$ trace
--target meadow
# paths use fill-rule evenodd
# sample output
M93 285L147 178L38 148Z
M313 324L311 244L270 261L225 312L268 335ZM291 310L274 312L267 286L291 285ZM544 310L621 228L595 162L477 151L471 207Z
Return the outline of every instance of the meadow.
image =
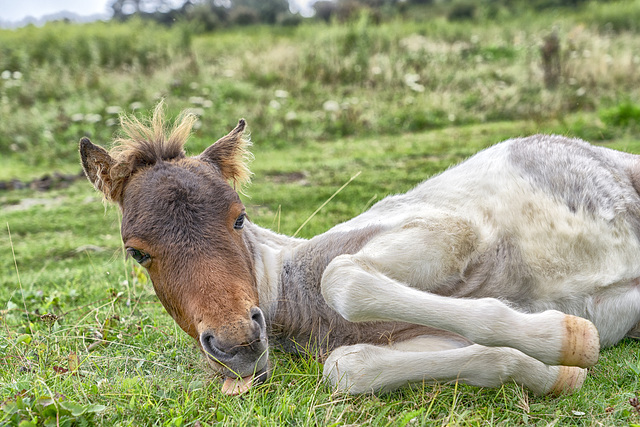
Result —
M241 116L247 120L253 140L253 182L243 199L252 221L283 233L311 237L361 212L386 195L401 192L490 145L507 138L545 131L575 136L617 149L640 154L640 0L587 4L578 9L549 9L541 12L496 10L459 23L417 8L378 24L366 13L347 23L306 22L296 27L245 26L202 35L185 23L169 29L140 21L78 25L59 23L0 32L0 182L27 181L56 173L77 174L80 170L76 144L83 135L107 146L118 129L118 115L124 112L144 116L163 98L172 117L186 107L200 117L187 150L195 155L230 130ZM239 399L220 394L220 381L206 369L192 340L180 330L162 308L145 273L123 255L117 207L106 205L88 182L81 180L43 192L30 188L0 190L0 425L151 425L174 426L239 425L640 425L640 413L629 402L640 389L640 343L631 339L603 352L580 392L571 396L538 397L512 383L497 389L482 389L456 384L424 385L380 396L347 396L336 394L321 380L322 365L311 357L293 357L275 350L272 378ZM541 48L552 33L559 39L559 77L554 85L546 84ZM299 230L319 206L356 175L325 207Z

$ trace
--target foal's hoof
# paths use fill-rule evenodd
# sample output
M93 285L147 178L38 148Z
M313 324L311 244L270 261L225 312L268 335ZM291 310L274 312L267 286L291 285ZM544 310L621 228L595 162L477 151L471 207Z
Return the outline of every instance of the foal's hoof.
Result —
M560 366L558 377L548 393L553 395L570 394L580 390L587 374L588 370L573 366Z
M364 354L369 350L375 350L375 347L367 344L357 344L355 345L345 346L339 347L331 352L325 362L323 372L323 377L328 380L336 392L341 393L355 394L370 393L374 392L374 382L382 374L379 372L371 372L366 369Z
M564 317L565 336L561 356L560 365L571 366L576 366L584 368L592 366L598 361L600 346L598 331L591 322L583 318L570 315Z

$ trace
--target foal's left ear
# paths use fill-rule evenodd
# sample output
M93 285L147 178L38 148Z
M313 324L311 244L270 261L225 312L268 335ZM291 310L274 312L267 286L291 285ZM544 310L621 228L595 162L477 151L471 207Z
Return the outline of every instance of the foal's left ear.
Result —
M237 183L241 185L249 182L251 174L247 164L253 158L248 148L251 144L249 138L244 135L246 124L245 120L241 119L236 127L227 135L221 138L216 142L205 150L198 158L212 164L218 168L226 180L233 182L234 188Z

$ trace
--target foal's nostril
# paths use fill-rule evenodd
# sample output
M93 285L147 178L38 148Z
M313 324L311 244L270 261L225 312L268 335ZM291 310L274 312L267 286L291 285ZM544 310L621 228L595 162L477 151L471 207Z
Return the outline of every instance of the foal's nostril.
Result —
M263 313L259 307L255 307L250 310L252 325L252 335L251 337L252 345L267 339L266 338L266 322Z
M205 332L200 335L200 341L201 345L205 351L211 356L220 362L225 363L231 359L232 355L225 351L220 349L220 346L215 337L211 332Z
M259 307L255 307L251 309L251 320L257 324L258 328L262 331L266 326L264 315L262 311Z

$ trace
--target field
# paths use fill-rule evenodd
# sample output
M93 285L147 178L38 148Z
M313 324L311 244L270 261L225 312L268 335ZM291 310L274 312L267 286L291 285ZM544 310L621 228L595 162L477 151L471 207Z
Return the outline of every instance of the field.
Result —
M147 115L159 99L165 99L171 116L188 107L201 118L186 150L195 155L230 130L241 116L248 121L254 145L253 182L243 200L254 223L291 235L341 186L358 175L300 230L299 236L311 237L361 212L386 195L401 192L490 145L510 137L546 131L576 136L616 149L640 154L640 1L588 3L579 9L509 12L503 10L465 22L451 22L418 9L376 25L366 14L353 22L328 24L309 22L296 27L250 27L200 35L184 24L168 29L140 22L73 25L59 23L0 32L0 184L9 188L0 191L0 425L151 425L174 426L237 425L640 425L640 413L628 402L640 389L640 343L628 339L604 352L577 395L539 398L512 383L497 389L480 389L459 384L425 385L381 396L346 396L333 393L321 380L322 366L311 357L296 358L275 351L271 380L238 399L221 395L219 380L207 371L194 344L163 310L145 273L123 255L117 208L105 204L85 179L64 183L57 174L76 174L80 171L76 144L83 135L104 146L114 138L119 112ZM560 42L559 73L556 84L547 85L540 47L553 31Z

